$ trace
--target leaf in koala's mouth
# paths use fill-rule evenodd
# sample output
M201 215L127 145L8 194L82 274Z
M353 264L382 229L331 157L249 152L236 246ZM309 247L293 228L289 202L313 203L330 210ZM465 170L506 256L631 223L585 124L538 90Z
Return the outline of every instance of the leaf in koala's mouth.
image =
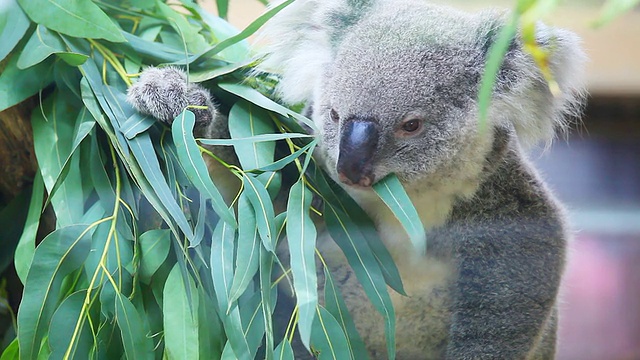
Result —
M373 189L380 198L389 208L400 222L409 236L414 248L424 255L426 252L426 234L417 211L414 206L397 176L394 174L390 174L373 185Z

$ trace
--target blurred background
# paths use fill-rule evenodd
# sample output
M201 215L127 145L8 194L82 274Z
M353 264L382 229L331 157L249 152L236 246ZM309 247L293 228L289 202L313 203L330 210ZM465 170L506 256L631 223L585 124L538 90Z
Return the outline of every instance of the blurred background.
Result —
M567 206L574 236L569 257L569 265L564 279L560 325L558 359L579 360L640 359L640 9L633 10L602 28L596 29L591 26L600 13L604 1L582 0L566 0L545 22L549 24L571 29L580 35L589 58L587 77L590 98L582 123L574 127L568 137L558 139L550 149L534 151L531 156L550 186ZM265 9L257 0L232 0L230 6L229 20L239 28L244 28ZM476 10L490 7L511 8L516 1L459 0L435 1L470 10ZM203 2L211 12L215 12L214 0Z

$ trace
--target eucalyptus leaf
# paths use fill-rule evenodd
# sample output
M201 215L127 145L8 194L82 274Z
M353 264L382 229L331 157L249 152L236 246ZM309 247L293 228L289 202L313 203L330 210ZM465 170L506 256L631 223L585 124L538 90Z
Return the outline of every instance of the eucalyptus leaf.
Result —
M315 124L309 119L273 101L254 89L245 85L234 83L223 82L218 84L219 87L248 101L263 108L274 112L286 117L292 117L304 124L316 132L317 128ZM296 131L301 130L300 126L291 130Z
M77 116L69 116L68 110L71 105L61 93L57 92L44 103L41 111L33 111L31 120L33 131L35 152L45 185L50 194L50 199L60 223L63 226L77 223L82 216L84 197L82 190L80 173L75 171L68 174L68 168L79 161L79 156L73 156L80 142L74 143ZM89 132L85 132L82 138Z
M137 135L147 130L157 122L153 117L143 115L139 113L134 113L128 118L122 126L120 130L124 135L128 139L132 139Z
M23 299L18 314L18 336L20 344L21 359L36 359L43 338L48 332L49 322L55 309L58 299L57 293L65 276L81 267L90 251L90 237L93 230L83 225L75 225L58 229L49 234L36 249L31 267L28 274L23 295Z
M191 112L186 110L176 118L172 125L172 133L178 156L180 163L194 186L205 196L212 201L213 208L219 216L232 226L237 226L233 212L227 207L221 194L214 184L210 177L206 166L193 137L193 129L195 125L195 115Z
M30 25L29 19L18 5L17 0L4 0L0 8L0 39L4 40L0 44L0 61L2 61L15 47L26 33Z
M232 284L230 291L230 304L237 300L246 289L259 267L260 239L256 224L256 219L253 208L247 197L246 193L243 192L240 196L238 202L238 217L239 223L237 248L235 265L235 271Z
M229 0L216 0L216 5L218 13L218 16L226 20L228 13Z
M21 69L28 68L41 62L50 56L55 54L72 66L78 66L82 64L88 59L87 55L67 51L63 40L56 34L42 25L38 25L35 31L25 46L18 60L17 66Z
M218 305L218 312L225 315L230 306L229 300L230 298L230 291L234 276L233 259L234 261L234 251L235 229L223 221L219 221L214 231L212 238L210 263L210 267L216 296Z
M252 35L263 25L270 19L287 6L294 1L292 0L288 0L275 6L256 19L241 32L234 36L228 38L205 51L195 56L190 57L186 62L176 62L176 64L181 65L190 64L204 58L209 58L221 52L225 49L247 38Z
M195 285L189 275L187 280L191 282L189 288L191 291L190 302L187 296L187 288L184 283L183 278L178 265L176 264L166 280L163 293L163 310L164 332L166 356L171 359L200 359L199 348L198 328L199 330L198 318L199 298L195 292Z
M165 261L169 253L171 243L170 232L166 229L152 229L139 236L139 241L141 256L139 271L140 280L146 283L150 283L151 279L156 272Z
M16 337L4 350L0 356L0 360L19 360L19 345L18 340Z
M56 331L50 331L48 341L52 351L50 359L88 359L93 344L93 340L89 321L87 317L89 310L84 308L87 294L87 290L81 290L74 293L64 299L54 314L51 320L51 328Z
M366 239L362 237L362 233L358 231L357 226L342 210L335 207L331 203L326 203L324 214L329 232L334 240L342 250L369 298L376 309L381 313L385 320L385 331L389 358L393 360L395 353L395 312L379 265L370 249L366 244Z
M296 133L266 133L253 136L240 137L229 139L198 139L199 142L205 145L220 146L239 146L246 147L265 142L269 142L288 139L313 138L313 136L311 135Z
M115 300L115 309L116 319L120 332L127 359L154 359L153 350L153 345L152 340L148 337L143 328L141 317L137 310L128 298L120 293L116 293Z
M478 94L478 107L479 111L478 118L478 122L481 129L488 127L487 118L490 104L497 76L499 72L511 42L517 31L519 19L518 15L514 14L506 25L501 29L497 40L491 46L489 50Z
M272 134L274 131L273 125L269 117L269 113L244 100L239 100L232 108L229 115L229 131L232 138L245 138L254 137L259 135ZM247 145L240 144L234 145L235 151L242 166L246 170L257 169L264 165L272 163L273 161L275 149L275 143L271 142L255 142Z
M189 53L198 53L204 51L209 45L202 35L199 32L200 29L195 26L186 19L184 15L177 12L167 5L160 1L158 1L156 5L160 12L167 20L170 25L175 29L177 33L183 40Z
M29 209L22 233L15 251L14 262L17 274L23 284L26 284L27 274L32 262L35 251L35 246L37 231L39 226L44 196L44 184L40 172L37 172L34 179L29 207Z
M324 268L325 279L324 290L324 305L327 311L333 315L345 333L349 348L352 352L351 359L362 360L369 359L369 354L361 337L357 330L352 317L347 308L343 298L335 284L329 270Z
M42 89L46 88L53 80L52 61L46 61L35 66L22 70L17 67L18 54L14 54L7 60L6 65L0 74L0 112L19 103L36 94Z
M288 245L290 256L290 264L293 277L298 313L298 328L302 342L309 349L312 327L315 318L316 308L318 303L315 255L315 249L317 233L315 226L309 214L313 194L306 187L303 180L299 180L290 188L287 210L287 219L286 228Z
M317 309L317 316L314 322L311 336L311 340L313 351L317 354L316 358L320 360L330 359L337 360L349 359L351 355L345 335L338 323L327 310L319 306Z
M389 208L400 222L409 236L415 250L420 254L424 255L426 252L426 233L417 211L405 191L400 181L394 173L373 184L373 190L377 193L380 198Z
M335 208L341 210L341 216L347 217L349 222L356 225L348 230L356 237L365 240L362 242L357 242L359 246L368 246L379 265L386 282L389 286L402 295L406 295L399 272L395 263L388 250L380 238L374 224L364 211L358 205L344 190L334 183L318 168L313 166L311 171L314 175L315 184L320 192L326 204Z
M258 230L264 247L271 252L275 252L276 233L275 222L275 212L272 201L264 185L259 181L250 173L245 173L243 177L244 190L254 209Z
M46 0L42 1L30 0L17 0L24 11L35 23L40 24L50 29L61 33L80 38L101 38L113 42L120 42L125 41L118 26L95 4L91 1L59 0Z
M639 4L640 4L640 0L609 0L605 2L602 8L600 17L592 24L596 27L600 27L605 25L609 23L622 14L629 11Z
M291 344L288 340L284 339L276 348L274 351L274 355L276 360L295 360L293 350Z

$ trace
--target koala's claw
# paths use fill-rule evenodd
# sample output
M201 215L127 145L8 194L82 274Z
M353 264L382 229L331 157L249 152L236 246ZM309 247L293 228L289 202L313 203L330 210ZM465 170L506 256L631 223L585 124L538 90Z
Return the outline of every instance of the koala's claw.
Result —
M198 126L209 126L216 114L216 110L210 98L208 91L198 85L188 83L186 74L180 69L173 67L167 67L161 68L149 67L142 72L138 81L128 89L127 100L135 109L144 114L150 115L165 123L169 124L189 105L204 107L207 109L190 109L196 114L196 122Z

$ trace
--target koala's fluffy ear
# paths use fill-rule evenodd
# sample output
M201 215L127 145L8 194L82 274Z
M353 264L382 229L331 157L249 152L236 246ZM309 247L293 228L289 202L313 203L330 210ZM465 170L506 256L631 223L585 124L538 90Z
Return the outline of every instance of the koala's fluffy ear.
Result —
M576 119L582 112L586 96L584 77L584 65L587 59L581 47L579 36L569 31L551 27L539 23L536 27L536 38L538 45L549 52L549 66L553 76L559 87L559 93L552 94L547 82L530 55L525 52L520 37L514 40L505 58L497 80L494 95L494 103L491 107L491 118L499 122L509 121L513 125L522 145L529 146L542 141L549 144L557 132L565 132L572 119Z
M264 59L259 68L268 71L272 71L281 74L281 80L278 85L277 91L285 102L292 104L311 101L313 95L313 91L322 73L333 60L336 46L350 26L358 22L362 16L372 4L372 0L297 0L283 10L267 23L260 35L267 43L264 50ZM272 7L284 1L280 0L271 4Z

